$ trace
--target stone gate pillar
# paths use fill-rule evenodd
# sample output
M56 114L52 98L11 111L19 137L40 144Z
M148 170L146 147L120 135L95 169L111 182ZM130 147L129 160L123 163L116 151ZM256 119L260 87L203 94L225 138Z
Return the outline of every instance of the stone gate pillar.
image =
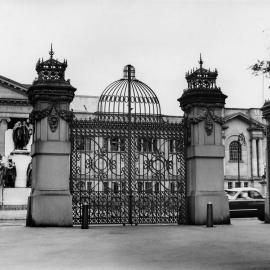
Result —
M267 122L266 139L267 137L266 152L266 176L267 188L265 204L265 223L270 223L270 198L269 200L270 192L270 186L269 182L270 172L270 102L269 100L265 102L261 110L262 110L263 116L266 120Z
M188 89L184 90L183 94L178 100L183 111L188 130L187 163L187 179L188 199L190 223L198 225L206 224L206 211L208 202L213 203L213 215L215 224L226 224L230 223L228 199L224 191L224 165L223 161L225 154L225 150L222 141L222 126L223 122L222 113L227 96L222 93L220 89L216 86L217 70L213 71L207 70L202 67L203 62L200 57L200 68L187 73L186 78L188 85Z
M31 150L32 160L32 191L28 203L27 226L72 226L72 201L69 189L69 157L70 153L69 130L69 122L72 118L72 113L69 109L69 106L74 97L75 88L71 86L69 80L65 80L65 70L67 66L67 61L60 62L52 57L54 53L51 47L50 57L47 61L43 61L38 60L36 67L38 77L33 83L28 92L29 100L33 107L33 111L30 115L30 119L34 127L33 142Z

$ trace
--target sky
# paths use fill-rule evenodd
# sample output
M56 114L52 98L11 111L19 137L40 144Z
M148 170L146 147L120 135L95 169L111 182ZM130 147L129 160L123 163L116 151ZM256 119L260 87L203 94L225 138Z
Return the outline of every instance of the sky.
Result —
M186 86L185 73L191 69L199 66L198 61L201 52L204 63L202 67L218 70L217 84L227 96L226 107L244 108L261 107L265 99L270 97L270 80L261 76L254 76L248 67L258 60L270 60L270 1L206 0L189 1L173 0L75 0L0 0L0 52L0 74L21 83L32 83L36 75L35 66L38 58L48 59L51 42L55 53L54 57L61 61L65 58L68 62L66 76L77 89L76 94L83 95L99 96L109 84L123 77L123 67L130 63L136 68L136 78L144 82L154 90L160 101L163 114L182 115L177 99L181 96Z

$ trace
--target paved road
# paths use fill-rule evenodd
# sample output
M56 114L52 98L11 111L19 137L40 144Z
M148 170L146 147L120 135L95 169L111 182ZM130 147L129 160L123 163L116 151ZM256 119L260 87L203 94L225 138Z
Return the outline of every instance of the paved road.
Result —
M0 221L0 270L17 269L48 269L52 270L57 269L126 269L181 269L185 270L194 269L204 270L233 269L245 270L256 269L270 269L270 224L265 224L255 219L232 219L232 225L220 225L213 228L207 228L203 226L178 226L174 225L168 226L113 226L96 226L84 231L78 227L72 228L25 228L23 221Z

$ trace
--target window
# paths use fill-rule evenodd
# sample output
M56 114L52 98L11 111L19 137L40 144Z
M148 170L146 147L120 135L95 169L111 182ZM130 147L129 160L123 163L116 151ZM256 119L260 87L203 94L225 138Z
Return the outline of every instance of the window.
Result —
M255 191L249 191L249 197L253 199L263 199L262 195L258 193L258 192L254 190Z
M119 191L119 186L117 182L114 182L113 185L113 189L114 193L118 193Z
M76 150L83 151L91 151L91 138L89 137L78 137L77 139L76 137L75 144Z
M152 193L152 182L146 182L145 189L146 189L146 193L148 193L148 194Z
M119 138L111 138L111 151L118 151L119 147Z
M244 182L244 187L248 187L248 182Z
M160 189L160 187L159 183L155 183L154 190L155 193L159 193Z
M108 150L108 143L109 139L107 138L103 138L103 147L107 152Z
M108 186L108 182L104 182L103 184L104 192L107 193L108 193L109 189Z
M111 138L103 138L103 146L105 149L106 150L110 149L111 150L109 151L116 152L125 151L125 140L126 139L117 137L113 137ZM110 144L110 148L109 147Z
M241 144L238 143L238 141L232 141L229 146L229 150L230 158L231 161L238 161L238 146L239 148L239 161L242 160L242 151Z
M76 147L76 150L83 151L90 151L91 149L91 139L89 138L80 137L76 139L75 143Z
M157 150L157 139L149 138L139 138L137 141L137 150L140 152L156 152Z
M246 191L242 191L238 196L239 199L263 199L262 195L256 191L254 190L250 190Z
M175 193L175 184L176 183L172 182L171 181L170 186L171 193Z
M238 192L236 191L230 191L226 190L226 192L230 199L231 198Z
M125 139L124 138L120 138L120 151L123 151L121 152L125 151Z
M84 142L83 138L78 138L76 141L76 150L78 150L83 151L85 147L84 146Z
M228 182L228 189L234 188L233 187L233 183L232 182Z
M92 187L92 182L91 181L87 181L86 184L86 189L87 191L91 191Z
M182 184L180 183L182 182L177 182L177 191L183 192L184 189L182 188L184 188Z
M138 182L138 193L142 193L143 191L143 182Z
M126 191L126 182L121 182L121 187L122 193L125 193Z
M250 198L248 192L246 191L242 191L237 197L237 199L249 199Z
M173 139L169 141L169 149L170 153L174 153L182 151L181 150L181 142L182 141Z
M236 188L240 188L241 186L241 182L236 182L235 185Z

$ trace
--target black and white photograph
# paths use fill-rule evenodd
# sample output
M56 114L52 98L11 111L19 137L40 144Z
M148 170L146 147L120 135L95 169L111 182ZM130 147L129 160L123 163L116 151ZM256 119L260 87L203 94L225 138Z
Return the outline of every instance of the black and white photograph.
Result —
M7 270L250 270L270 270L270 184L270 0L76 0L0 0L0 179L0 269Z

